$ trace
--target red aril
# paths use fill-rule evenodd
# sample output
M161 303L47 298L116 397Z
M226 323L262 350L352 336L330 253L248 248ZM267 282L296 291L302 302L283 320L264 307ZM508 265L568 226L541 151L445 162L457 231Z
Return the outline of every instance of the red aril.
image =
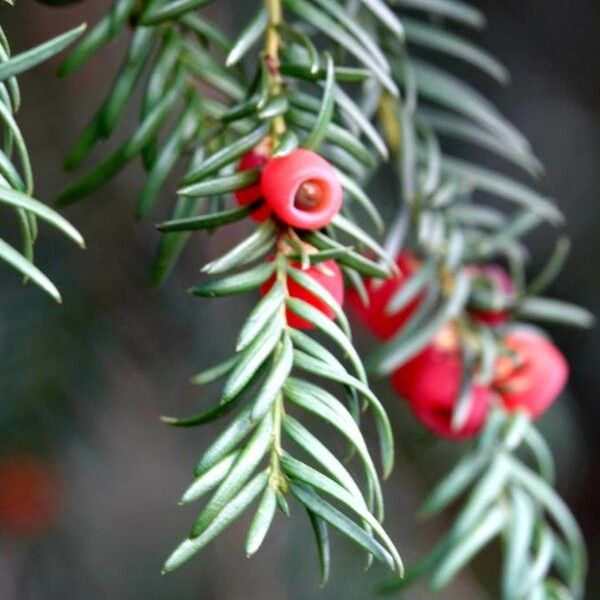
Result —
M328 225L341 208L343 200L343 191L335 170L327 161L314 152L303 149L297 149L286 155L274 158L268 161L262 173L261 181L262 191L266 202L278 218L284 223L295 228L305 230L316 230Z
M439 436L456 440L466 439L478 433L484 425L495 394L487 387L475 384L470 387L470 403L467 417L460 429L453 429L452 418L460 392L463 370L463 361L458 345L458 340L451 328L445 328L437 337L435 341L416 356L393 373L391 380L392 386L407 402L415 417L428 429Z
M348 295L348 303L369 331L381 339L389 339L397 333L415 312L423 298L423 294L419 294L403 308L395 314L387 314L386 308L392 298L420 268L420 261L409 251L403 251L398 255L396 262L400 273L391 279L383 281L379 280L367 280L366 287L369 298L369 303L366 307L356 291L352 290Z
M499 394L506 409L510 411L523 410L533 418L538 417L548 409L558 397L566 385L569 370L567 361L560 351L544 336L532 330L520 329L509 333L504 340L504 344L508 350L513 352L513 356L502 356L497 364L494 386Z
M344 286L342 273L336 262L332 260L327 260L310 267L303 272L322 286L331 294L338 304L342 305L344 300ZM290 297L303 300L321 312L330 319L334 318L335 314L333 310L321 300L288 276L287 281L287 290ZM291 311L286 309L286 317L289 326L299 329L313 329L314 325ZM266 294L275 282L275 275L261 286L260 291L262 295ZM299 263L291 262L290 266L298 269L302 268Z
M491 264L486 265L470 267L470 271L474 285L479 285L488 289L491 293L492 297L501 298L503 303L515 293L515 286L510 276L505 269L497 265ZM510 316L510 312L505 309L492 309L472 308L469 312L475 320L493 327L506 323Z
M256 183L246 188L235 191L235 198L239 205L245 206L263 199L263 202L250 214L251 218L259 222L265 221L271 214L271 209L264 201L260 180ZM262 170L271 156L272 146L271 139L267 137L258 145L247 153L243 155L238 166L238 171L243 171L258 168Z

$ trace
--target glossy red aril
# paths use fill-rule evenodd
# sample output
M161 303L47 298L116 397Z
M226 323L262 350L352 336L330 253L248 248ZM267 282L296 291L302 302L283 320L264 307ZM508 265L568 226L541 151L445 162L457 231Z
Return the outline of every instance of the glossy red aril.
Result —
M504 344L508 350L513 352L514 356L502 356L497 363L494 387L500 395L505 408L510 411L523 410L533 418L540 416L554 403L566 385L569 369L567 361L560 351L546 337L532 330L522 329L511 332L504 340Z
M28 455L16 455L4 458L0 464L0 526L15 535L28 536L40 535L54 524L58 507L58 485L56 476L52 469L35 458Z
M470 406L467 418L461 428L456 430L452 426L452 419L455 406L459 396L462 377L462 359L455 335L451 330L445 329L430 346L426 347L423 351L393 373L391 380L392 386L407 402L415 417L428 429L439 436L456 440L462 440L477 434L483 427L495 395L489 388L475 384L471 388Z
M343 304L344 292L343 276L336 262L332 260L327 260L310 267L303 272L324 287L341 306ZM292 279L287 277L287 287L289 296L306 302L321 312L330 319L334 318L335 314L329 306ZM287 309L286 316L289 327L300 329L313 329L314 325ZM260 290L262 295L266 294L272 286L275 280L275 275L261 286ZM291 262L291 266L298 269L302 268L299 263Z
M238 166L238 171L243 171L257 168L263 169L271 156L272 148L272 143L270 138L265 138L261 143L247 153L243 155ZM235 196L236 200L239 205L244 206L251 204L264 198L260 181L248 187L236 191ZM264 201L249 215L255 220L259 222L265 221L271 214L271 209Z
M370 302L366 307L357 292L353 289L348 295L348 303L370 332L380 339L389 339L399 331L415 312L423 298L421 293L398 312L391 315L386 312L386 308L392 298L420 268L420 261L409 251L403 251L398 255L396 262L400 273L391 279L383 281L379 280L369 280L365 283Z
M326 226L340 210L343 200L343 191L335 170L327 161L314 152L303 149L297 149L286 155L274 158L268 161L262 173L261 181L262 191L265 200L277 217L286 224L298 229L315 230Z
M492 296L501 299L503 303L515 293L515 287L513 281L507 271L498 265L488 264L489 265L475 266L470 268L471 277L473 278L473 285L483 287L492 292ZM510 312L505 309L488 309L474 308L469 311L471 315L475 320L493 327L504 324L510 318Z

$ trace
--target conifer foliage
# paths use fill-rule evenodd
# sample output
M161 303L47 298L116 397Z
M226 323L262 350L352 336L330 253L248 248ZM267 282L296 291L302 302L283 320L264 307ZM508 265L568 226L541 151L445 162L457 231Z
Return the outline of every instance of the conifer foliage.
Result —
M436 589L444 587L492 538L501 538L505 552L500 574L503 598L581 598L586 554L578 526L553 488L554 469L550 452L532 421L557 398L566 380L566 363L554 346L522 321L555 321L586 327L593 321L586 310L541 295L558 273L569 250L562 236L543 270L528 281L525 235L540 225L562 226L562 216L554 202L520 181L449 153L445 145L496 154L534 179L543 172L525 137L477 90L438 64L464 63L506 84L507 70L463 32L483 26L484 17L476 8L457 0L270 0L252 2L251 19L231 38L206 16L213 0L117 0L60 67L60 75L71 74L118 35L130 40L122 64L100 107L76 141L65 163L70 172L80 167L95 146L125 127L123 113L140 89L139 120L119 146L60 193L59 206L79 201L138 157L146 171L134 213L139 218L150 216L172 171L185 168L169 220L157 226L163 234L151 276L156 284L166 280L192 232L210 232L245 218L251 233L202 268L204 277L191 291L202 298L254 292L257 302L244 323L231 357L194 377L199 386L223 378L222 394L213 409L191 417L163 419L175 427L194 427L226 417L228 422L200 457L182 503L196 502L209 495L188 536L167 560L164 571L174 571L256 503L245 547L248 556L260 548L278 511L289 514L291 498L304 508L315 535L323 582L329 574L329 529L334 529L397 573L385 591L400 589L426 575ZM394 388L424 425L439 436L468 442L463 458L427 498L423 512L433 515L462 498L464 502L450 531L430 554L403 574L402 561L382 523L383 503L380 479L360 429L362 413L368 409L378 430L383 478L391 472L394 456L392 429L382 404L369 387L366 371L393 378ZM365 189L379 170L391 168L399 184L395 212L388 228ZM343 305L345 280L350 307L381 342L364 367L355 347ZM349 457L360 466L360 478L309 428L315 418L327 423L349 443ZM7 48L0 70L7 82L4 115L15 101ZM9 161L2 172L10 188L22 191ZM38 205L14 204L26 219ZM546 378L544 363L557 366Z
M0 150L0 205L13 211L18 223L23 249L21 253L8 242L0 237L0 259L21 273L25 281L31 281L39 286L52 296L55 300L60 301L60 293L47 276L34 265L34 246L38 230L38 220L45 221L62 232L80 246L84 246L83 238L75 228L56 212L34 198L34 182L30 158L16 118L21 102L21 97L17 77L21 73L30 69L61 51L82 34L84 26L79 27L29 50L13 55L8 41L0 24L0 120L3 132L3 144ZM8 8L0 6L4 11Z
M190 231L216 228L269 208L250 235L202 269L209 277L193 288L193 294L209 298L262 290L262 297L242 327L233 357L195 377L197 385L224 377L223 393L215 408L191 418L164 420L180 428L201 425L233 411L233 418L200 458L182 502L194 502L215 488L187 538L166 561L165 572L175 569L206 545L258 498L258 509L247 536L246 551L249 556L258 550L278 509L287 514L290 496L305 508L317 540L323 581L329 572L328 526L335 528L374 557L401 574L401 558L382 526L383 502L379 477L358 424L361 409L370 408L379 434L384 477L391 472L394 454L391 426L379 399L371 391L363 365L351 341L350 329L340 303L343 292L342 271L358 284L363 276L390 277L395 267L377 241L356 224L350 207L364 211L380 230L382 220L360 185L386 146L341 84L357 87L378 76L395 97L399 93L386 68L368 55L360 66L337 66L330 52L318 50L303 28L321 26L319 12L307 4L290 5L288 22L284 4L276 0L262 4L237 39L231 40L196 12L200 2L118 2L62 65L63 75L78 67L105 42L134 25L128 53L106 100L76 143L66 166L77 167L96 143L113 132L134 89L146 71L139 127L118 150L62 192L57 202L64 205L80 199L139 154L149 173L137 207L138 217L149 213L166 178L180 157L189 164L171 220L158 226L165 234L153 275L157 282L165 278ZM348 469L302 422L308 414L319 418L338 430L360 462L365 483L357 482ZM251 169L237 163L251 152L267 154L265 160L250 160ZM372 137L370 145L354 132L356 123ZM326 390L321 382L337 384L341 397ZM312 336L314 329L332 342L327 346ZM232 192L242 206L227 207ZM365 246L370 256L353 249Z

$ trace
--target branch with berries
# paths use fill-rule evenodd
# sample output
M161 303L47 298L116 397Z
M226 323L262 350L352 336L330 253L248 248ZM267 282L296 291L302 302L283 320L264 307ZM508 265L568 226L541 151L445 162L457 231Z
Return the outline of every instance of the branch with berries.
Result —
M320 556L322 581L327 579L329 568L327 525L336 528L374 557L401 573L403 563L380 522L383 517L383 501L378 477L358 425L362 403L372 409L380 440L385 477L393 465L393 441L389 421L381 404L370 389L362 363L352 345L348 323L341 308L345 288L341 269L328 251L319 251L301 238L304 234L327 226L335 219L342 204L342 188L331 165L320 156L304 149L297 149L283 156L268 157L261 174L260 183L237 194L239 202L255 208L251 215L264 223L225 255L203 268L208 274L235 273L197 285L192 292L200 296L222 296L260 289L262 299L249 315L239 335L235 357L197 376L196 383L204 383L218 376L227 377L218 407L185 420L165 419L175 426L197 425L212 421L245 399L245 405L219 437L207 448L194 473L196 478L181 500L185 503L195 501L215 486L219 486L198 518L189 538L169 557L164 570L171 571L208 543L260 494L261 499L245 545L248 556L257 551L268 530L277 507L287 514L289 492L304 506L314 528ZM320 418L343 435L362 463L366 487L362 490L342 462L299 421L304 412ZM303 331L317 329L347 358L347 367L330 349ZM345 391L346 405L311 378L336 383ZM352 520L322 496L330 496L351 513ZM241 163L256 161L256 152L251 150ZM272 123L271 139L277 139L276 124ZM284 442L293 442L294 448L283 449ZM300 416L290 415L290 409L300 410ZM254 475L262 462L268 465Z
M166 561L164 572L175 570L225 529L257 499L259 504L247 536L246 551L249 556L260 548L278 509L287 515L292 496L304 507L314 530L323 581L329 576L329 528L336 529L366 552L369 564L375 558L402 574L400 556L382 525L383 500L378 473L359 427L361 412L370 408L379 436L384 478L392 471L394 455L391 427L383 407L369 387L364 366L352 344L348 321L343 311L344 275L358 286L364 276L390 277L396 267L376 240L356 223L351 205L361 208L380 231L383 221L359 184L377 163L376 151L388 154L381 139L341 84L357 87L377 73L367 68L335 64L332 53L318 51L300 25L287 23L281 1L271 0L258 10L236 40L230 41L194 13L198 3L116 3L110 15L96 26L64 64L61 72L70 71L128 24L134 26L128 55L105 103L77 142L67 162L70 168L80 162L101 138L111 134L148 61L151 65L143 97L142 122L128 141L61 194L59 204L78 200L139 154L149 173L136 213L142 217L150 210L163 182L180 157L190 156L172 219L157 226L165 233L154 272L155 281L164 280L191 231L214 229L247 218L256 225L248 236L202 269L210 278L191 289L196 296L213 297L259 291L262 298L248 316L237 340L235 355L193 379L199 385L224 377L223 393L216 407L184 419L165 417L166 422L177 427L198 426L234 412L229 424L202 454L182 503L196 502L214 489L187 538ZM340 434L361 466L362 482L348 468L303 422L307 416L321 419ZM250 75L243 60L262 39L261 58ZM301 3L291 3L291 13L314 25L315 14ZM226 68L219 66L212 53L219 41L226 50ZM174 110L180 114L164 141L158 138ZM370 133L371 148L352 131L356 125ZM390 93L397 94L396 86L385 76ZM232 192L237 206L227 207ZM306 333L312 330L322 334L318 339Z
M315 532L323 581L329 570L328 528L335 528L373 557L402 573L400 558L382 524L383 505L379 479L359 427L362 410L370 407L377 426L385 477L393 465L393 442L387 414L369 386L342 307L345 294L358 319L382 341L365 366L378 375L387 376L416 419L436 436L461 441L478 438L426 503L426 512L437 512L470 491L454 526L431 554L386 589L395 590L426 574L441 589L492 537L503 536L506 550L502 576L504 598L581 597L586 554L576 522L553 490L551 454L531 422L553 403L565 384L568 370L564 358L539 330L524 326L521 320L552 321L587 327L593 320L586 310L541 295L565 262L569 244L562 236L543 270L528 281L526 234L540 225L562 226L562 216L553 201L517 180L446 152L445 142L498 155L537 178L543 170L525 138L486 98L464 81L434 63L436 55L466 63L505 84L508 72L494 57L452 30L454 25L478 28L485 22L479 10L456 0L264 0L233 40L204 15L210 0L117 0L59 69L70 74L117 36L131 32L127 52L107 96L65 161L68 171L78 168L98 144L115 134L137 89L142 89L138 125L117 148L64 190L57 200L62 206L81 200L138 156L147 172L135 211L139 219L158 209L157 201L171 174L182 165L185 170L169 220L157 225L163 235L151 276L155 284L165 282L191 234L243 221L253 225L248 236L202 269L208 277L191 290L202 298L254 292L259 299L238 336L234 356L195 377L199 385L225 378L218 405L194 417L164 420L177 427L202 425L234 412L228 425L203 453L182 503L193 502L214 490L187 538L167 560L165 571L176 569L227 527L257 499L259 504L247 536L246 552L253 555L262 543L278 509L287 514L291 495L304 507ZM301 422L306 413L321 419L340 432L361 464L364 482L357 481L339 458ZM398 202L388 228L365 189L385 162L391 165L398 182ZM517 458L521 445L529 451L534 463Z
M348 299L365 326L382 342L367 364L375 371L391 377L392 387L422 425L436 436L461 442L478 435L477 442L432 493L422 511L434 515L470 491L449 533L423 561L409 568L405 580L384 586L385 591L399 591L419 577L429 576L433 588L440 590L495 537L503 538L505 554L501 577L503 598L582 597L586 566L585 546L577 523L555 491L551 452L532 423L550 407L564 389L569 371L566 359L541 331L523 323L522 319L588 327L594 322L588 310L541 296L559 272L568 254L569 242L561 237L544 269L528 282L526 275L528 252L521 238L542 223L562 224L562 215L550 200L513 179L445 153L441 139L448 138L470 143L510 160L534 177L542 170L524 138L488 101L467 84L438 67L411 56L411 42L465 60L503 82L507 72L481 49L434 25L403 19L409 45L401 48L392 40L384 41L397 83L406 92L405 104L398 109L387 97L381 99L379 114L383 132L398 158L398 178L401 194L398 211L385 247L395 257L400 273L387 282L367 281L367 304L354 293ZM442 2L439 15L472 26L484 21L476 10L445 11L456 6ZM512 211L501 211L479 201L483 191L514 204ZM521 446L530 452L523 460Z
M483 358L472 346L472 337L462 337L460 324L455 321L446 324L421 351L393 371L390 379L393 389L407 404L415 419L436 436L460 442L476 437L476 441L454 468L439 483L424 502L421 512L425 517L435 515L464 497L464 504L450 530L429 554L409 569L403 581L385 584L381 591L392 592L405 588L419 578L427 576L436 591L446 586L467 563L495 537L502 538L505 555L502 570L502 598L580 597L586 568L585 548L581 532L565 504L553 489L555 472L551 451L533 424L556 400L564 388L568 375L568 365L563 355L539 330L521 325L509 325L510 315L504 310L482 310L473 306L464 316L490 328L498 346L491 379L483 380ZM410 325L411 318L425 298L422 293L399 313L385 316L385 307L423 268L414 256L405 251L398 260L404 274L370 292L371 305L366 309L354 300L359 316L372 333L381 338L389 338ZM487 274L502 282L505 293L512 290L505 272L488 266Z

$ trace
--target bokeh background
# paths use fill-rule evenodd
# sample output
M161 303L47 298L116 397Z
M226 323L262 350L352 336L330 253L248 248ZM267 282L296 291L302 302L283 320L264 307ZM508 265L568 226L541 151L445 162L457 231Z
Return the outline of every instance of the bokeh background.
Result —
M361 557L344 542L334 543L333 579L325 589L318 588L312 534L299 511L286 522L279 516L263 549L249 562L241 549L247 520L235 525L180 572L165 578L158 574L163 559L188 528L195 510L176 507L199 453L217 429L175 431L159 423L159 414L190 414L211 401L211 394L189 386L189 376L229 353L235 334L252 299L214 301L193 299L183 291L197 279L198 267L229 244L239 231L232 227L213 239L198 235L166 286L158 292L149 289L147 276L158 237L151 223L133 224L132 209L143 174L134 166L66 214L87 238L88 250L80 252L43 226L37 259L63 292L64 305L56 306L36 288L24 288L15 274L0 264L0 463L12 460L38 474L51 502L47 523L0 530L0 599L5 600L196 599L355 600L373 597L373 585L387 575L376 567L363 578ZM600 4L595 0L481 0L476 2L490 18L480 42L503 60L513 74L513 85L503 90L465 70L525 132L548 170L539 187L556 198L567 218L573 249L568 265L551 290L557 297L583 304L597 314L600 307L600 201ZM600 368L600 333L558 328L549 329L572 363L569 394L539 422L557 454L560 490L583 526L592 559L588 598L600 595L600 522L596 514L600 487ZM119 62L123 39L110 46L85 69L65 81L55 79L57 60L21 77L24 102L20 118L37 174L37 197L50 201L69 179L59 168L69 145L95 109ZM411 423L384 383L377 384L398 429L398 466L386 486L388 527L408 562L426 550L445 529L444 518L422 523L415 516L419 502L456 450L443 443L432 444ZM110 2L92 0L58 11L29 0L19 0L15 9L1 3L0 20L17 52L84 20L94 22ZM496 597L494 577L498 556L493 550L439 597L476 600ZM237 26L254 3L222 0L206 9L226 29ZM552 231L532 237L533 270L549 251ZM382 185L372 193L384 205L390 202ZM430 598L428 591L416 587L407 598ZM358 342L366 353L373 342L361 335ZM3 233L15 225L11 220L0 219Z

